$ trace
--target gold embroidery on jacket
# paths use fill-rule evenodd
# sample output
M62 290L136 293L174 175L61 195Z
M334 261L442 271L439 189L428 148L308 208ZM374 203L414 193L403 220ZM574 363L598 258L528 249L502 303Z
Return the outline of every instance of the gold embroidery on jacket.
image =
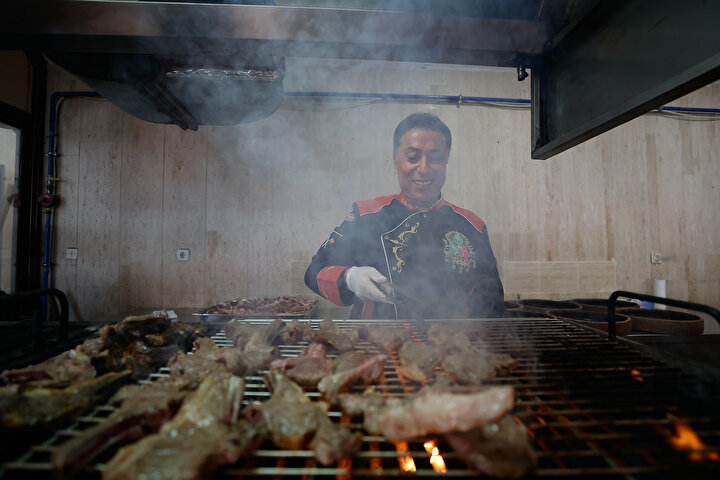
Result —
M419 222L417 222L408 230L404 231L399 234L397 240L392 239L388 239L388 241L395 245L392 247L392 251L397 261L396 267L393 267L393 271L402 272L402 268L405 263L401 256L407 246L408 236L416 234L419 227ZM406 223L406 227L410 226Z

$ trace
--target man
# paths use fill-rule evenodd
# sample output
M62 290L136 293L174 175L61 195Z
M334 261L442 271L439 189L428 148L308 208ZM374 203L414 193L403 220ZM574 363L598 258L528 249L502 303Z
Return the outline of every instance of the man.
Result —
M394 134L394 164L401 192L397 194L354 203L352 210L318 250L305 274L305 283L315 292L338 305L353 305L351 318L456 318L498 316L504 314L503 289L484 223L479 217L444 200L440 191L444 185L451 143L451 134L448 128L436 115L416 112L399 123Z

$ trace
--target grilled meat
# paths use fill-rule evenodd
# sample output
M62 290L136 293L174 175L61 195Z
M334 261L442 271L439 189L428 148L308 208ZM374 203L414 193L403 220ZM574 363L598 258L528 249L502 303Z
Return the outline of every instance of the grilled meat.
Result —
M194 344L195 350L191 355L184 352L179 352L167 363L170 370L170 375L174 377L182 377L186 380L194 384L194 388L201 383L203 379L209 376L228 376L229 372L221 356L221 349L219 349L213 340L207 337L202 337L195 340Z
M301 355L291 358L276 360L270 364L270 369L283 372L292 380L302 386L307 388L316 387L322 378L331 373L333 366L333 360L325 356L326 354L326 346L320 343L312 343Z
M459 333L463 334L468 340L473 342L487 339L489 332L484 326L480 325L476 322L459 320L453 320L451 321L433 323L428 330L427 335L429 342L437 346L444 346L450 341L452 337Z
M237 377L208 377L187 399L174 418L163 426L158 432L119 450L103 469L102 476L103 480L148 478L174 480L206 478L221 465L233 463L242 455L254 449L262 435L245 420L236 425L233 420L237 416L244 389L243 381Z
M343 426L332 422L326 417L309 446L314 450L316 460L323 465L329 466L344 458L351 458L362 448L362 436L361 432L352 432Z
M102 452L119 444L136 440L156 431L175 414L185 398L190 392L191 383L180 377L169 377L147 384L125 386L113 396L109 402L119 407L103 422L85 430L79 435L64 443L53 451L51 464L56 478L73 473L91 461Z
M329 320L325 320L318 331L313 334L312 341L317 342L321 342L333 347L341 352L346 352L352 350L359 339L357 331L353 329L347 330L343 329L341 330L336 323Z
M284 323L281 319L277 319L268 325L254 331L243 347L239 346L232 348L222 348L220 354L228 369L236 375L243 376L251 374L257 371L268 367L271 361L277 357L277 348L274 346L284 328Z
M353 433L343 426L332 422L327 416L328 404L324 402L312 402L298 385L278 371L272 371L266 377L266 382L273 393L271 399L259 406L251 406L245 409L244 415L256 415L261 412L274 443L279 448L297 450L311 447L315 452L315 457L322 465L331 465L340 459L354 456L362 446L362 435L358 432Z
M251 315L255 316L260 315L279 315L288 314L295 315L308 313L318 301L314 299L310 300L297 297L280 296L280 297L249 299L240 298L217 304L209 308L204 312L207 314Z
M358 333L361 339L374 345L379 349L388 353L398 352L398 350L408 338L408 333L406 329L402 328L401 329L388 327L378 326L363 326L358 329Z
M318 384L318 388L330 402L337 403L337 396L343 388L348 388L354 385L369 385L377 382L382 377L385 363L388 358L385 354L368 354L361 352L347 352L338 356L335 361L333 369L333 373L323 378Z
M398 369L398 373L409 379L417 381L424 381L432 378L432 372L435 367L441 363L446 351L442 348L432 346L410 340L404 343L398 352L400 363Z
M108 373L99 377L82 381L62 389L19 384L0 387L0 414L3 430L12 431L28 429L48 429L55 428L64 421L88 409L93 405L106 399L118 388L129 379L130 371Z
M294 318L293 320L285 324L285 327L280 335L280 343L285 344L296 344L303 341L310 342L316 332L312 328L309 322L301 322Z
M76 382L96 377L96 371L92 364L89 356L76 349L71 349L37 364L22 368L3 371L0 377L7 384L31 383L37 387L46 387L61 388Z
M464 393L439 392L432 389L424 389L410 397L402 399L394 398L387 400L385 406L379 408L370 402L366 404L370 409L364 410L365 420L364 425L369 432L383 434L389 441L402 441L425 436L442 434L450 432L465 431L496 421L513 408L514 394L512 387L502 386L493 386L477 392Z
M464 461L468 466L486 475L501 478L518 478L530 474L537 467L537 460L534 454L525 428L514 420L510 415L505 415L499 420L465 432L455 432L446 434L445 438L460 459Z

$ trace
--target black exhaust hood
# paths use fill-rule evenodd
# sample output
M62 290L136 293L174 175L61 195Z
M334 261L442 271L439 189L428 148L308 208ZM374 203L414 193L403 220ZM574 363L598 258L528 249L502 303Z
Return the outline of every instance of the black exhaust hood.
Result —
M532 74L532 158L547 158L720 78L720 37L717 32L720 2L713 0L461 0L441 0L292 0L269 2L246 0L199 2L25 0L0 4L0 49L41 52L132 115L151 121L177 124L186 129L202 124L229 124L255 120L272 113L283 101L284 58L295 57L437 63L518 68L518 79L527 68Z

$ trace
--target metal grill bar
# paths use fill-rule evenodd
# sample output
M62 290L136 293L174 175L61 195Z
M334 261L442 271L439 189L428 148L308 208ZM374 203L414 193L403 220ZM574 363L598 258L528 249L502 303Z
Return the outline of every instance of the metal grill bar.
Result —
M600 333L564 320L521 318L477 320L490 333L481 345L494 353L510 353L518 363L514 370L497 378L491 383L512 385L516 392L515 419L525 425L538 457L538 477L584 477L589 476L621 478L679 474L710 477L720 472L720 462L707 457L720 451L720 407L712 400L720 397L720 382L714 378L698 376L677 365L661 362L628 344L607 341ZM268 443L250 457L220 471L217 478L316 477L384 477L405 474L399 467L399 459L408 454L416 462L415 477L440 475L430 468L429 455L419 442L408 442L408 453L399 455L395 445L376 435L364 435L362 452L347 463L325 468L315 462L313 452L278 450ZM90 426L102 421L113 411L112 407L98 406L94 411L80 418L70 427L59 431L46 442L33 448L21 459L5 466L7 472L34 473L49 477L49 457L55 447ZM384 381L375 388L388 396L403 397L419 389L420 383L407 381L397 373L398 357L393 354L386 364ZM396 321L370 321L342 320L337 322L341 329L371 324L407 329L415 340L426 341L428 323ZM683 451L670 443L678 420L689 426L706 446ZM246 377L245 405L261 403L271 397L260 373ZM474 476L442 441L438 445L447 466L447 476L457 477ZM362 419L349 418L332 409L328 417L355 430L362 427ZM214 324L212 337L219 346L231 346L222 329L222 324ZM308 344L279 346L282 357L294 357ZM97 476L108 456L83 471L89 479ZM362 341L355 349L371 352L378 351L373 345ZM690 460L690 453L705 454L705 460L696 464ZM161 369L147 381L168 375L168 369ZM247 323L263 325L273 320L251 319ZM320 392L312 389L306 392L310 398L319 398ZM321 325L321 320L307 320L315 330ZM436 367L435 375L445 375L441 367Z

